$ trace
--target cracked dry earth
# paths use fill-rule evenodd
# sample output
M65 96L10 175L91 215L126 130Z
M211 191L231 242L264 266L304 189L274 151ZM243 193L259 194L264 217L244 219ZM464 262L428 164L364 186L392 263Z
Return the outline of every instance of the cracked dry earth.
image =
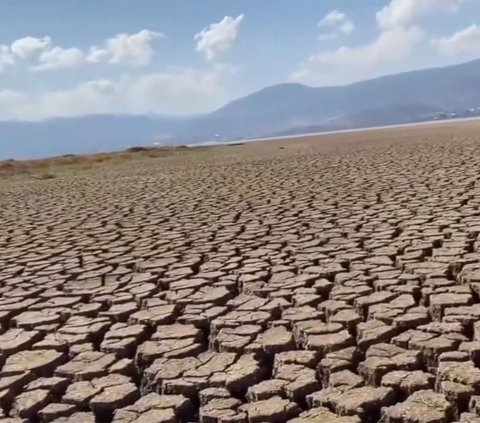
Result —
M480 423L480 123L466 123L224 147L162 158L60 173L54 179L39 181L25 176L0 181L0 422L113 423L256 423L265 422L314 423Z

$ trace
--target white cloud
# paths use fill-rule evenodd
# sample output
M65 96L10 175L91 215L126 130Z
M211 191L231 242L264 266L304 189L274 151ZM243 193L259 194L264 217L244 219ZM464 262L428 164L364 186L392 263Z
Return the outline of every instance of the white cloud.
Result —
M348 35L354 31L355 27L354 23L349 19L346 14L338 10L333 10L325 16L319 23L319 27L326 31L320 35L320 39L329 39L337 37L340 34Z
M5 45L0 45L0 73L4 70L9 66L13 65L14 63L14 58L9 47Z
M29 36L15 40L11 45L9 50L14 62L23 62L29 66L33 70L41 70L65 68L77 67L85 63L85 56L81 49L75 48L63 48L58 46L54 46L51 37L47 36L39 38Z
M109 61L110 59L110 53L106 49L102 49L97 47L91 47L86 59L89 63L105 63Z
M10 90L0 90L0 119L16 119L22 116L28 115L26 112L25 107L28 106L28 98L25 94L18 91Z
M443 37L432 39L432 45L436 47L441 54L448 56L456 56L472 58L476 58L480 57L480 27L474 24L466 28L455 33L449 37Z
M336 85L366 78L374 77L392 71L408 70L401 67L407 65L412 66L409 57L413 57L414 48L424 41L423 32L418 24L420 19L438 12L456 12L466 0L391 0L388 4L376 13L376 20L379 31L377 37L369 43L355 47L343 46L333 51L322 51L309 57L291 76L292 80L315 85ZM333 11L320 22L322 27L333 26L347 19L342 12Z
M103 80L98 80L80 84L74 88L49 92L36 96L31 95L18 91L5 90L0 92L0 120L9 120L13 119L24 120L36 120L59 116L76 116L88 114L101 113L110 111L114 104L115 99L114 90L114 85L111 81Z
M13 64L23 65L30 69L35 71L77 67L89 63L99 63L141 65L148 64L154 52L154 41L164 36L160 33L145 29L133 34L119 34L105 41L104 47L91 47L88 53L76 47L66 48L55 45L50 37L46 36L42 38L26 37L15 40L11 45L0 45L0 72Z
M112 38L106 40L104 48L92 47L87 58L88 62L97 63L104 62L122 64L144 65L149 63L154 52L153 45L154 41L165 36L161 33L148 30L142 30L134 34L119 34Z
M32 106L30 110L31 117L40 119L55 116L76 116L88 114L105 113L109 111L113 106L115 99L116 88L114 82L107 80L99 80L83 83L71 89L51 92L46 93L37 100L32 102Z
M222 71L201 72L192 68L175 72L165 73L155 73L144 75L131 83L126 90L127 101L134 112L149 113L153 112L171 114L199 113L217 106L223 98L222 81L225 75Z
M377 22L382 29L386 29L402 27L410 27L414 25L418 19L431 13L440 10L453 12L458 10L459 6L465 0L392 0L390 3L377 13Z
M42 70L66 68L71 68L79 66L85 63L85 57L83 52L77 48L70 48L66 49L59 47L54 47L44 51L40 56L38 60L39 64L32 67L35 70Z
M26 97L21 93L17 91L11 90L0 90L0 105L12 104L13 103L18 103L26 99Z
M224 84L228 69L220 67L208 72L191 69L182 69L170 72L145 74L138 77L125 76L115 80L95 80L83 83L69 89L52 91L36 94L28 94L18 91L0 91L0 120L18 119L25 120L37 120L52 117L64 117L100 113L153 113L181 115L205 112L212 110L220 106L225 100Z
M412 48L422 37L422 33L416 28L408 29L394 29L382 32L379 37L369 44L356 48L343 46L332 52L322 52L311 56L292 76L293 80L314 85L321 84L335 85L341 83L351 82L352 78L359 79L376 76L381 66L399 61L409 54Z
M193 38L197 41L196 50L204 54L207 60L213 60L221 54L229 50L236 39L238 35L238 30L241 23L243 21L244 15L242 14L235 18L227 16L221 21L217 23L210 24L209 27L205 28Z
M46 51L51 48L52 41L50 37L47 36L42 38L30 37L26 37L15 40L11 45L10 49L12 54L18 58L25 60L29 60L38 57L42 52Z

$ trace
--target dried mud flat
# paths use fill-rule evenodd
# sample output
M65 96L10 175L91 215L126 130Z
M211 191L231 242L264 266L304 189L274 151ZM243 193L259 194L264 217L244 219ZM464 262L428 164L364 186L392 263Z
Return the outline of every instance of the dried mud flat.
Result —
M221 147L160 158L142 159L61 172L44 181L22 176L0 180L0 422L142 423L199 422L205 423L282 422L299 423L419 423L480 422L480 122L468 122Z

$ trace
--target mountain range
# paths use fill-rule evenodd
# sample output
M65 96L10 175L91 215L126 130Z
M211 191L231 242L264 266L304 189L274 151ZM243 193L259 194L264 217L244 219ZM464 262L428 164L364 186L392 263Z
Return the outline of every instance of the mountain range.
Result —
M195 144L211 142L219 142L275 136L417 122L431 119L438 115L480 107L480 59L458 65L396 74L342 86L326 87L311 87L294 83L275 85L234 101L211 113L189 117L172 117L156 115L89 115L80 117L47 119L42 121L0 121L0 159L17 158L33 158L46 156L116 150L138 145L165 144Z

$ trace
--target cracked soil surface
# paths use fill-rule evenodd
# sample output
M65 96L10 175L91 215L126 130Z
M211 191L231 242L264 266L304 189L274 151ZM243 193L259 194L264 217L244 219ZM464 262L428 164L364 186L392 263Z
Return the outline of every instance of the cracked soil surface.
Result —
M0 422L105 423L285 423L480 423L480 125L479 121L391 129L201 149L161 158L147 158L66 171L42 181L22 176L0 179Z

